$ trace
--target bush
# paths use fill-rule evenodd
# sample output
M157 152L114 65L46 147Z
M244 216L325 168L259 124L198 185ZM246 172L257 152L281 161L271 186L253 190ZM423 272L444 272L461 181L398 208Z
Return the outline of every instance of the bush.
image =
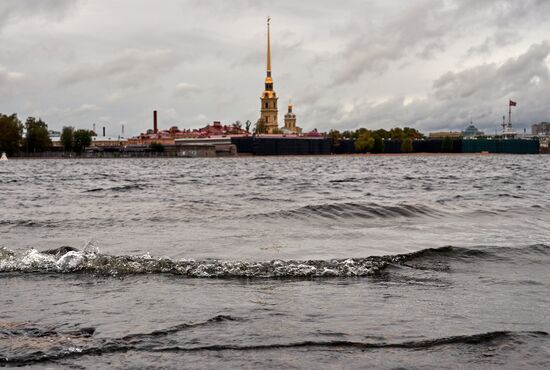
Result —
M26 130L26 134L23 146L27 152L42 152L50 148L52 145L51 139L49 138L48 127L46 123L40 119L37 119L33 117L28 117L25 123Z
M61 136L60 140L62 145L63 145L65 151L68 152L72 151L74 142L74 128L72 127L63 127Z
M374 139L374 143L372 148L372 152L375 153L384 153L385 148L384 141L380 136L376 136Z
M404 139L401 146L401 152L404 153L412 153L413 151L413 143L412 139L408 138L406 139Z
M91 145L92 141L93 131L84 129L78 129L73 132L73 149L76 153L80 153L84 152L85 149Z
M22 134L23 126L18 118L16 114L9 116L0 114L0 154L5 151L8 156L18 151L22 141Z
M356 139L354 144L356 152L362 153L369 152L372 150L374 143L374 138L373 138L367 134L362 134Z

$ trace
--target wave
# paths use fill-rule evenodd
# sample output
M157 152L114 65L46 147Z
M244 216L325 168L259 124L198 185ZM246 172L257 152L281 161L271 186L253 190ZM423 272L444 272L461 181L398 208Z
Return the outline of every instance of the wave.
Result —
M354 177L349 177L347 178L331 180L330 179L329 183L352 183L361 181L361 179ZM363 180L365 180L364 178Z
M145 345L153 346L152 341L160 337L176 333L183 330L213 325L229 321L237 321L238 319L228 315L219 315L201 322L187 323L148 333L131 334L120 338L94 340L93 336L97 330L92 327L86 327L71 331L62 331L51 328L41 328L34 326L30 326L26 323L6 323L0 322L0 365L17 366L22 366L45 362L50 362L61 359L89 355L97 355L120 352L131 350L143 350Z
M205 321L196 323L184 323L164 329L157 330L149 333L141 334L131 334L123 337L122 340L127 341L135 340L139 340L147 338L155 338L160 336L164 336L185 330L198 327L207 326L218 323L230 321L238 321L241 319L228 315L218 315Z
M94 188L86 190L84 191L87 192L97 192L106 191L121 192L125 192L133 190L141 190L146 188L146 186L141 184L127 184L129 185L124 185L111 187L107 188Z
M315 205L310 205L288 210L284 210L256 215L251 215L250 218L264 217L269 218L302 218L304 219L312 217L335 219L365 218L370 219L379 218L383 219L400 217L409 218L421 216L438 216L442 213L426 205L411 205L407 204L395 205L383 205L375 203L347 202L349 203L331 203Z
M533 338L546 338L549 333L541 331L527 331L523 332L503 331L495 331L470 335L463 335L413 341L397 342L362 342L339 340L320 341L315 340L291 342L243 345L218 344L187 346L173 345L173 340L169 338L164 346L160 337L168 335L181 330L210 325L237 320L230 316L220 315L203 322L193 323L184 323L174 327L149 333L127 335L121 338L92 339L95 329L91 328L85 328L72 332L62 332L39 330L40 336L27 335L28 331L20 332L0 327L0 344L2 339L8 340L8 344L0 350L0 365L17 366L22 366L88 356L98 356L130 351L151 352L258 351L270 351L307 348L315 349L346 350L361 350L359 351L386 349L419 350L429 350L445 346L459 346L464 345L471 346L500 343L511 341L515 343L527 341ZM11 349L15 346L16 350Z
M435 259L448 260L459 260L465 262L482 260L503 261L512 260L521 257L528 258L545 256L550 257L550 246L543 244L535 244L519 247L482 246L472 248L466 248L462 247L448 246L437 248L429 248L410 253L402 256L406 262L417 261L430 261Z
M519 263L524 263L529 265L538 264L550 264L550 246L542 244L536 244L520 247L479 246L474 248L468 248L449 246L438 248L429 248L407 254L396 256L397 264L418 270L452 272L454 267L458 265L477 264L481 262L515 266Z
M95 332L95 328L91 327L86 327L73 331L58 332L54 329L48 328L41 328L33 326L23 326L19 324L5 325L7 324L0 323L0 335L3 337L13 337L22 336L32 338L46 338L51 339L52 337L63 336L67 336L73 338L84 338L91 337Z
M252 262L248 261L233 261L212 259L200 260L187 259L179 260L174 260L166 258L154 258L147 254L142 256L115 256L103 254L96 248L85 248L82 252L70 247L61 248L42 252L32 249L20 254L11 251L0 247L0 272L71 273L87 273L105 276L120 276L136 274L169 274L192 278L290 278L364 276L375 274L384 268L396 258L391 256L324 260L277 260Z
M363 219L373 219L410 218L424 216L438 217L443 213L427 206L421 205L381 205L374 203L328 203L330 204L312 205L304 206L296 209L284 210L247 216L250 219L264 218L273 219L302 219L306 220L314 217L323 219L338 220ZM69 221L39 220L26 219L16 220L4 220L0 219L0 226L26 227L33 228L52 228L64 225ZM129 191L135 189L142 189L143 185L126 185L112 188L96 188L85 191L88 192L101 192L105 191L120 192ZM158 221L157 216L149 221ZM260 198L253 198L250 200L265 200ZM102 219L102 221L108 223L111 221Z
M24 227L35 228L52 228L63 224L61 222L50 220L46 221L42 220L38 221L39 220L23 219L18 220L16 219L9 220L0 220L0 226Z
M423 270L449 270L449 263L456 261L463 263L475 263L481 260L499 262L508 261L513 262L520 258L525 258L537 263L545 263L550 255L550 246L538 244L522 248L500 247L481 247L474 249L449 246L425 249L412 253L370 257L322 260L286 260L248 261L209 259L199 260L189 259L175 260L167 258L154 258L148 254L137 256L103 254L91 244L81 251L67 246L40 252L34 249L19 253L0 247L0 273L16 272L31 273L83 273L101 276L121 276L143 274L168 274L190 278L307 278L360 277L377 275L390 265L400 265Z
M437 248L430 248L424 249L404 255L406 260L409 261L419 259L427 259L435 257L456 258L468 259L471 258L481 258L486 257L492 255L491 251L487 250L477 249L473 249L460 247L448 246Z
M239 351L249 351L268 350L292 348L315 347L341 348L372 349L382 349L386 348L395 349L428 349L440 346L458 344L465 344L474 345L509 339L524 335L538 337L543 337L548 336L548 333L543 331L517 332L507 331L496 331L471 335L445 337L427 340L387 343L388 342L365 342L343 341L307 341L288 343L242 346L232 345L214 345L208 346L186 347L175 346L171 347L162 347L155 350L160 351L222 351L226 350Z

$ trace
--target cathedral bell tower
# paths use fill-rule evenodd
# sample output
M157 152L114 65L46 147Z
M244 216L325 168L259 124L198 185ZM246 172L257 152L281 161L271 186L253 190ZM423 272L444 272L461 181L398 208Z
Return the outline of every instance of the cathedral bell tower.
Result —
M273 89L273 82L271 74L271 63L270 40L270 19L268 16L267 23L267 63L265 83L265 88L260 98L261 100L261 115L259 121L265 125L267 133L273 133L273 131L278 129L278 113L277 102L278 98L277 95Z
M293 106L289 101L288 108L288 112L285 114L284 119L284 126L283 133L301 134L301 128L296 126L296 116L293 112Z

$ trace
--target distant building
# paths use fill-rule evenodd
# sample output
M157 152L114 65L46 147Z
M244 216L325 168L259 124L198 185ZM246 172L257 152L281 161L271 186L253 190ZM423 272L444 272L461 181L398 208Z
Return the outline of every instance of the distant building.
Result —
M111 147L109 148L118 147L124 147L128 144L128 140L123 137L113 137L115 138L107 137L102 137L92 136L92 141L89 148L102 148ZM52 143L53 148L59 148L63 147L61 140L60 135L58 136L50 136Z
M226 136L222 137L218 136L219 137L201 138L191 138L175 139L175 146L179 156L188 157L208 157L231 156L237 155L237 149L235 145L231 143L231 137Z
M61 132L52 130L49 130L48 133L50 139L54 148L59 148L63 147L62 143L61 142Z
M248 135L249 133L236 124L228 125L223 125L218 121L214 121L213 123L199 129L187 130L180 130L177 126L173 126L168 130L157 130L156 134L154 129L141 134L138 136L128 139L128 145L148 145L155 143L166 145L174 145L177 139L195 139L215 137L220 137L236 135Z
M284 127L282 130L284 134L301 134L302 130L301 128L296 126L296 116L293 112L293 105L289 103L288 107L288 111L285 115L284 120Z
M485 135L484 132L483 132L478 129L471 123L463 132L462 130L462 136L466 138L476 137Z
M442 131L440 132L433 132L429 133L429 138L434 139L443 139L447 137L452 138L458 138L462 137L462 133L461 132L447 131Z
M548 122L541 122L537 124L533 124L531 128L532 129L532 133L533 135L546 136L550 136L550 123Z
M128 140L125 138L120 136L116 138L106 137L100 137L94 136L93 135L92 140L90 147L94 148L103 147L124 147L128 144Z
M50 138L50 139L55 138L59 138L61 136L61 132L60 131L48 130L48 134Z

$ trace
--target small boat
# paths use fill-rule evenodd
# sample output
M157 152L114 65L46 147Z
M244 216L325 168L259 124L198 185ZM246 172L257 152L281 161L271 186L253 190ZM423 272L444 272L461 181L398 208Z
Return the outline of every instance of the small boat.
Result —
M8 159L5 152L3 152L0 158L0 161L7 161Z

